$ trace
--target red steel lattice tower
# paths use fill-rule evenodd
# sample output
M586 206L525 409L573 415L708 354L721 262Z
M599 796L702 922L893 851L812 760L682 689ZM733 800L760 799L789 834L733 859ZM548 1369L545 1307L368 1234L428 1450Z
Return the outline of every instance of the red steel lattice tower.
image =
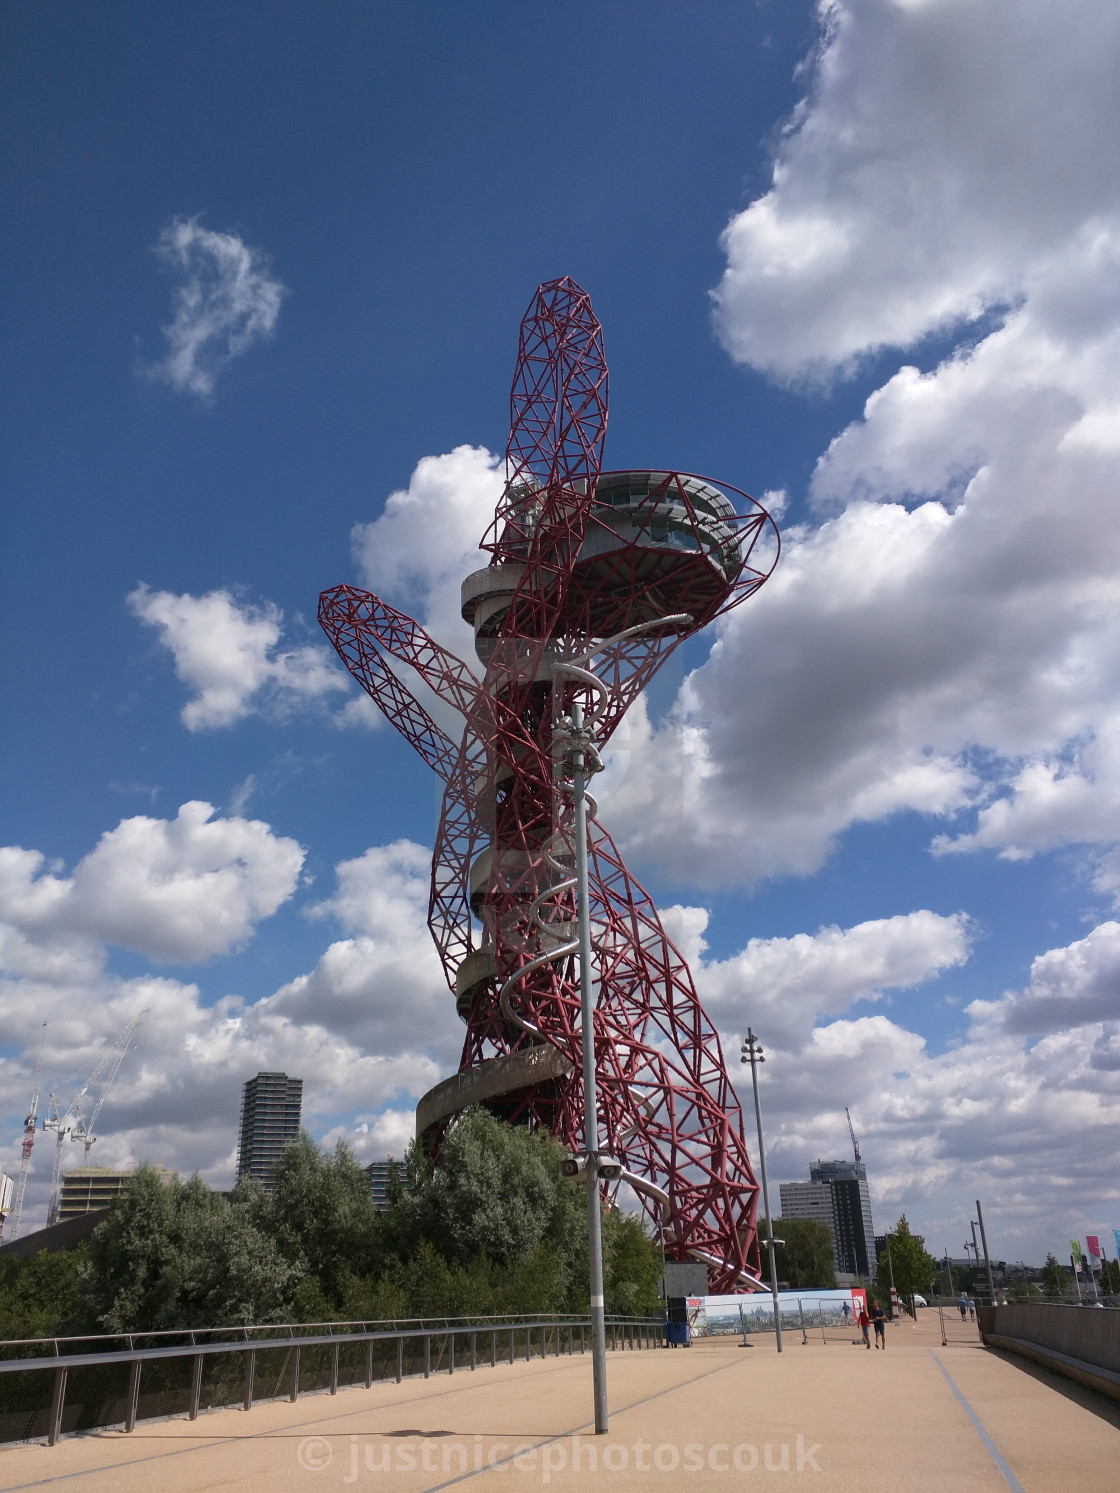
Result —
M521 325L503 495L480 547L491 559L462 583L462 615L473 627L483 678L406 616L368 592L340 585L320 596L319 620L352 674L446 784L433 861L429 924L467 1032L459 1072L424 1096L417 1109L417 1132L431 1150L464 1108L481 1103L507 1119L543 1124L576 1152L583 1144L579 981L576 960L570 768L553 747L556 728L579 702L601 747L663 661L682 641L762 586L778 559L778 534L771 518L753 498L689 474L669 471L601 472L607 413L607 373L601 330L586 292L568 277L541 284ZM590 825L589 898L596 983L595 1046L603 1142L659 1227L669 1257L706 1261L716 1291L757 1283L756 1181L748 1158L739 1103L728 1076L717 1035L701 1006L688 968L608 833L597 822ZM406 666L464 721L461 741L449 737L394 671L391 660Z

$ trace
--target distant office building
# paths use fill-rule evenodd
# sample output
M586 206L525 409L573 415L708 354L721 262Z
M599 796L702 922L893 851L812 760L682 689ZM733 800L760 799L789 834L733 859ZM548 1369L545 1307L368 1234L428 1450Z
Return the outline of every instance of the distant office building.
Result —
M274 1169L289 1141L298 1137L301 1123L302 1079L291 1077L281 1072L261 1072L244 1084L240 1126L238 1180L247 1177L260 1182L267 1190L272 1190Z
M835 1237L835 1226L832 1189L828 1183L808 1181L780 1183L781 1216L808 1219L826 1224Z
M401 1188L407 1190L409 1185L405 1163L390 1159L373 1161L365 1168L370 1181L371 1194L375 1208L380 1212L388 1206L394 1173Z
M57 1222L109 1207L123 1192L134 1174L134 1169L116 1170L104 1167L90 1166L77 1168L62 1176ZM158 1165L154 1168L166 1183L178 1174Z
M860 1162L819 1160L811 1165L809 1182L780 1183L781 1217L807 1218L826 1223L832 1231L835 1266L838 1276L869 1278L875 1271L874 1234L865 1166Z
M0 1221L11 1211L13 1205L14 1189L14 1180L4 1172L0 1171Z

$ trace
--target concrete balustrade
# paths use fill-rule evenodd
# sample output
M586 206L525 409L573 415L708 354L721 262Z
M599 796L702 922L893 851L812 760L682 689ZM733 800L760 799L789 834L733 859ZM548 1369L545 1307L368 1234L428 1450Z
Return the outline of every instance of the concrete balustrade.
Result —
M1120 1400L1120 1309L1073 1305L1032 1303L978 1307L979 1326L984 1344L1020 1354Z

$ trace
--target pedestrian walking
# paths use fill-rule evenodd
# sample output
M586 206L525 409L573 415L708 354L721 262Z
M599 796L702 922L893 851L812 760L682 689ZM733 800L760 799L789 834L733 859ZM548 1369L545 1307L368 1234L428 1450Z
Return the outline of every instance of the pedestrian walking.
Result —
M958 1305L962 1321L966 1321L968 1313L968 1302L963 1292L958 1300Z
M861 1305L859 1312L858 1321L861 1331L864 1345L869 1351L871 1346L869 1334L870 1326L870 1319L865 1305Z
M970 1320L975 1322L976 1318L975 1311L975 1304L974 1300L970 1298L968 1301L968 1308Z
M872 1298L870 1317L874 1327L875 1343L876 1351L881 1347L885 1352L885 1333L886 1313L876 1298Z

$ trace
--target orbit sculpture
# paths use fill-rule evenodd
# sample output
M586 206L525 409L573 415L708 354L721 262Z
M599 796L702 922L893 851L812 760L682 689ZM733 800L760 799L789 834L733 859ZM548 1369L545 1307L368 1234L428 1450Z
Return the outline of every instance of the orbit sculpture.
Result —
M665 659L687 638L759 589L778 561L778 532L765 508L744 494L676 470L602 472L608 381L602 333L586 292L567 276L540 285L521 325L503 493L480 548L490 560L462 583L462 616L473 627L482 677L402 612L369 593L343 584L321 593L318 619L351 673L446 785L433 859L429 923L466 1034L459 1072L424 1095L417 1108L417 1133L431 1151L464 1108L480 1103L508 1120L544 1126L577 1153L584 1142L570 767L553 747L578 702L591 729L590 762ZM741 1110L713 1026L702 1009L687 964L666 934L651 898L628 871L612 838L596 819L589 827L589 901L597 998L594 1020L600 1127L605 1143L660 1232L668 1257L705 1261L715 1291L758 1285L757 1188L745 1145ZM462 738L453 741L396 673L391 661L404 665L463 719Z

